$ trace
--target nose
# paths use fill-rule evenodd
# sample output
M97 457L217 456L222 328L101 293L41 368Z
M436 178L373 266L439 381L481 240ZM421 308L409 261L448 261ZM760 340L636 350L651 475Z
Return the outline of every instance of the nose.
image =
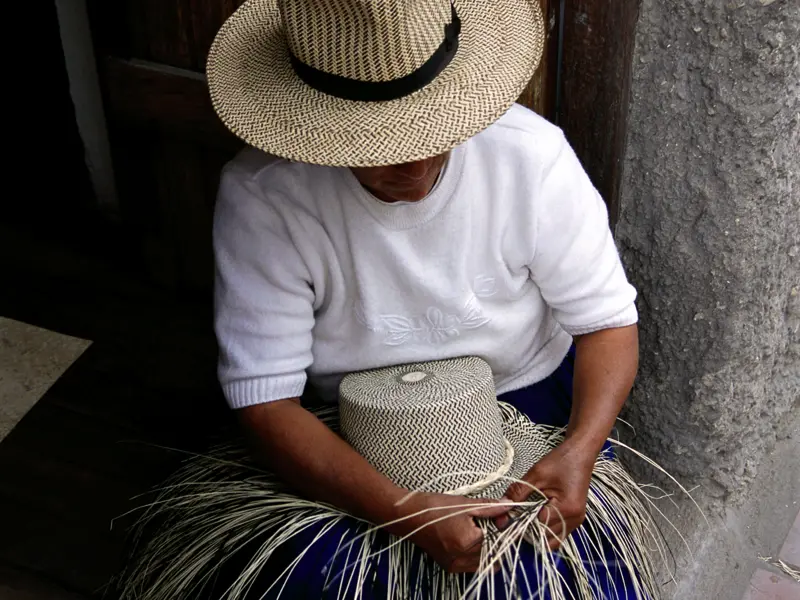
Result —
M400 173L411 179L421 179L429 170L431 159L426 159L402 164L396 167L399 173Z

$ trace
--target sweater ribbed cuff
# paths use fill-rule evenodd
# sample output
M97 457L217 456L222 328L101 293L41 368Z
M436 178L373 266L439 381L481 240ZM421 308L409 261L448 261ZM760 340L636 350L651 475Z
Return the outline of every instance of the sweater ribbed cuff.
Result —
M300 397L303 393L307 377L305 372L295 374L269 377L254 378L230 382L221 386L228 403L232 409L238 409L259 404L280 400Z
M580 326L567 326L562 324L562 328L568 333L573 336L585 335L597 331L605 329L618 328L632 325L638 323L638 313L635 304L631 303L622 311L612 316L588 325Z

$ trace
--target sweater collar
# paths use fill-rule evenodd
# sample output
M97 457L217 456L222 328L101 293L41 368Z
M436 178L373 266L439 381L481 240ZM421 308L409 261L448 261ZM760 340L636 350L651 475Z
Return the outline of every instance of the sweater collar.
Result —
M348 186L365 209L380 223L386 228L395 230L410 229L426 223L436 217L442 209L446 206L456 190L461 179L465 160L466 144L462 144L452 150L447 162L443 168L443 172L433 189L425 198L416 202L408 202L390 203L382 201L374 196L363 187L349 168L341 168L340 171Z

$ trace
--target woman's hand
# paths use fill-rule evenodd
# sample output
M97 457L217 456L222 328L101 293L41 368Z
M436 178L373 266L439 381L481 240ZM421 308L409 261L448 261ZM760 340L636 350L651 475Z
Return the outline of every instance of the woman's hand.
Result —
M552 532L548 537L549 548L555 551L571 532L581 525L585 517L588 492L592 471L596 457L574 445L567 440L539 461L527 474L523 480L540 490L549 501L540 511L539 520L550 528ZM515 502L522 502L528 499L532 492L531 488L515 482L506 492L505 499ZM500 528L504 525L502 518L497 521Z
M239 414L257 456L271 469L307 497L334 505L366 521L384 525L388 531L400 537L407 536L450 572L473 572L478 569L483 534L474 522L473 517L492 519L507 513L510 508L493 502L494 506L484 507L487 502L456 496L418 493L398 504L408 493L381 474L339 436L301 406L297 398L252 406L241 410ZM429 523L465 509L464 504L476 506L464 514L444 519L434 524ZM415 533L422 525L428 525Z
M549 503L539 512L539 519L553 531L548 543L551 549L557 549L563 540L583 522L592 471L597 458L631 389L638 365L638 331L636 325L606 329L576 337L576 352L573 397L573 403L565 441L533 467L523 479L543 493ZM517 502L526 500L531 493L531 488L514 483L505 494L507 499ZM500 518L497 526L502 528L504 524Z
M451 573L470 573L478 570L483 538L482 532L475 522L473 518L497 518L507 513L511 508L495 501L479 500L458 496L420 493L412 496L409 500L398 507L399 513L398 518L411 517L403 521L387 527L390 532L401 537L410 536L411 540L428 554L443 568ZM474 510L464 505L475 505ZM485 506L487 502L491 502L494 506ZM427 511L415 516L411 516L422 511ZM444 519L447 515L456 515Z

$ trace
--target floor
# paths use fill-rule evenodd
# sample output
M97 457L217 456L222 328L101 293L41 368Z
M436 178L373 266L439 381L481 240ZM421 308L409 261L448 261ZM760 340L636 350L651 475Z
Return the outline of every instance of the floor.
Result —
M765 568L760 568L755 571L751 579L749 587L743 596L743 600L800 600L800 582L792 580L783 569L780 560L796 572L800 569L800 530L800 514L798 514L776 560L772 557L763 557L771 560L767 564L765 560Z
M101 252L0 225L0 270L4 277L0 298L0 502L0 600L69 600L106 597L107 584L124 560L126 531L135 518L113 520L138 505L132 498L154 487L181 462L182 455L168 449L203 450L233 424L215 381L215 348L210 325L210 302L205 295L179 300L175 294L150 286L123 253L112 252L113 240Z
M132 498L154 486L181 461L181 455L167 448L201 450L231 426L231 417L223 403L214 378L215 349L210 328L210 301L202 293L180 300L175 293L153 288L123 253L107 250L119 243L108 239L90 248L0 226L0 268L6 284L0 299L0 600L84 600L114 596L106 593L108 582L124 560L126 528L134 521L130 516L110 523L136 505ZM742 600L800 600L800 586L766 561L754 574ZM800 515L778 556L787 563L800 565Z
M0 442L66 370L89 346L91 342L63 335L6 318L0 316L0 351L2 358L0 365Z

